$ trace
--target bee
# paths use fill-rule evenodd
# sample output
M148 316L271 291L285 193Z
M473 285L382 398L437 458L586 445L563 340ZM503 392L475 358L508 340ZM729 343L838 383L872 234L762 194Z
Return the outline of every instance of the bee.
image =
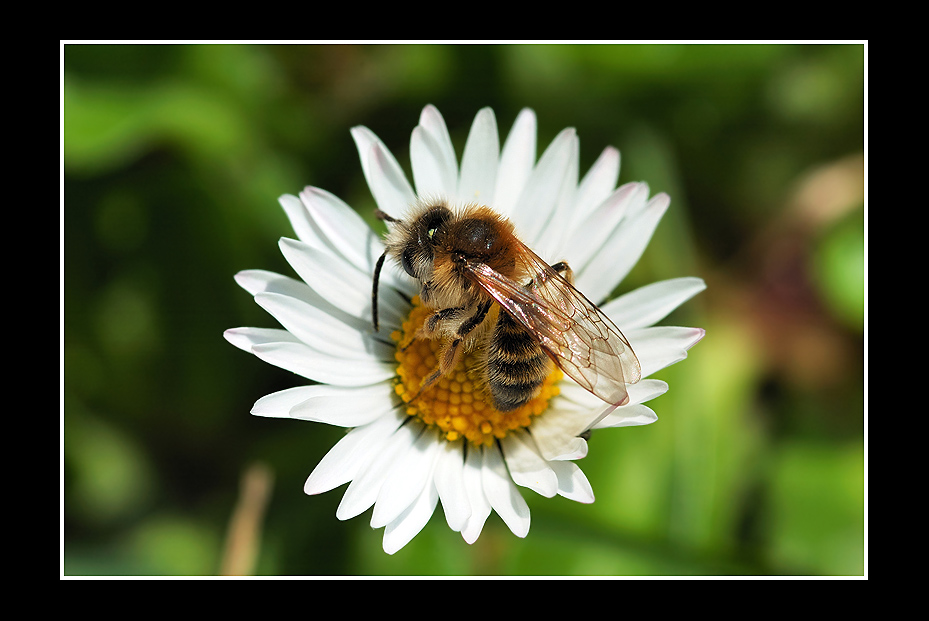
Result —
M378 279L386 257L391 259L420 284L420 301L433 312L412 339L442 339L445 344L438 356L438 368L423 380L420 393L454 369L463 352L478 348L481 372L495 407L502 412L515 410L533 398L555 365L580 385L610 405L623 405L629 401L625 385L637 382L641 374L640 365L628 341L610 319L573 286L573 272L564 261L550 266L517 238L512 222L488 207L474 204L452 208L443 200L419 201L402 221L377 210L376 217L393 225L385 240L385 251L376 263L373 281L372 308L374 328L378 329L377 305Z

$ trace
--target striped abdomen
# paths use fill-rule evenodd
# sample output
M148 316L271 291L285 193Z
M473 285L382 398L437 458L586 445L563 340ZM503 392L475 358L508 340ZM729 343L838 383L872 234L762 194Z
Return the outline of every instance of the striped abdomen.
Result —
M488 386L496 408L504 412L513 410L523 405L537 394L539 388L552 369L552 363L536 340L507 313L501 310L489 341L487 364Z

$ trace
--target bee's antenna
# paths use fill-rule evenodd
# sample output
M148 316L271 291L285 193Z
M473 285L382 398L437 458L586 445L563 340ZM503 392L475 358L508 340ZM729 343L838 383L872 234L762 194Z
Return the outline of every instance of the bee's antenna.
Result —
M380 273L388 252L385 251L378 259L375 266L373 281L372 298L372 315L374 330L376 333L379 329L378 310L378 286Z
M391 216L385 212L379 209L375 209L374 213L376 218L380 220L388 222L393 223L399 222L399 220Z
M374 330L376 333L379 329L378 310L378 286L380 273L387 254L386 250L379 258L375 266L372 294L372 315ZM397 219L379 209L375 209L374 214L377 219L392 223L401 222Z

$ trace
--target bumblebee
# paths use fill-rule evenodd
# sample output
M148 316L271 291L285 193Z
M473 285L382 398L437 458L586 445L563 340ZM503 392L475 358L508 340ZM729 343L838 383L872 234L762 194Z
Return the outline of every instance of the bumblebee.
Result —
M376 216L392 225L385 241L385 252L376 263L373 281L372 306L374 328L378 328L377 303L378 279L385 260L389 257L420 284L420 299L432 312L413 339L441 339L444 344L438 358L438 366L422 383L420 393L455 368L462 352L479 348L482 374L494 406L501 412L513 411L534 397L555 365L580 385L610 405L622 405L628 402L626 386L640 380L640 365L627 339L609 318L573 286L573 273L565 261L550 266L517 238L512 222L488 207L474 204L454 208L442 200L420 201L405 219L397 219L378 210Z

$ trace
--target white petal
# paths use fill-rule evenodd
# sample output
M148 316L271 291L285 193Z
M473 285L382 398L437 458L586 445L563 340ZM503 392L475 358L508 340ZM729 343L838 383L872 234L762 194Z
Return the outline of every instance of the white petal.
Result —
M683 277L653 283L627 293L600 307L621 329L626 330L650 326L658 322L686 301L707 287L702 279L693 277Z
M317 250L353 265L357 269L369 274L373 273L373 265L383 251L383 247L377 236L355 211L338 198L323 190L307 186L298 198L291 195L280 196L279 201L285 210L300 241Z
M606 147L588 172L580 182L575 199L575 208L572 217L575 223L581 222L602 202L612 193L618 181L620 166L620 152L613 147Z
M549 460L580 459L587 455L587 444L583 438L577 437L589 428L599 415L598 411L582 409L578 410L550 409L545 415L537 418L532 424L532 435L543 458Z
M291 407L289 414L292 418L344 427L354 427L367 424L381 417L396 407L396 396L390 381L364 387L346 387L326 385L311 386L301 394L307 398Z
M346 359L390 361L394 359L395 346L373 339L370 334L365 334L345 324L312 305L292 297L273 293L260 293L255 296L255 301L273 316L289 331L307 345L336 357Z
M560 394L553 401L553 408L557 404L558 409L583 409L592 410L598 408L604 403L601 399L578 384L569 378L566 378L559 383ZM571 403L563 404L561 400L566 400ZM629 385L626 386L628 391Z
M525 108L519 113L505 142L501 153L493 204L494 208L503 215L509 217L515 208L517 202L526 185L535 163L537 123L535 114L531 109Z
M471 514L471 507L465 487L463 441L459 440L455 442L444 442L436 464L434 479L449 527L455 531L461 531Z
M657 326L624 332L638 357L642 368L642 377L646 377L659 370L686 358L687 351L703 337L705 333L704 329L670 326Z
M315 307L356 330L366 331L371 328L370 318L361 318L353 316L338 308L313 290L303 282L286 276L263 270L246 270L236 274L235 279L237 283L254 296L262 292L275 293L295 298Z
M427 485L431 486L434 466L440 445L437 429L426 429L416 440L390 467L390 471L379 491L370 524L374 528L379 528L392 522L413 504Z
M336 306L345 310L354 316L360 317L370 313L370 293L361 289L367 280L365 275L355 267L328 254L301 242L287 238L280 238L279 246L285 258L291 266L308 286L326 299L331 299Z
M571 226L579 173L579 139L575 133L569 143L566 166L563 174L562 183L558 193L554 209L545 227L536 238L534 251L550 263L554 263L565 258L564 254Z
M575 423L569 429L577 435L582 435L590 429L599 427L601 420L608 417L616 410L627 406L618 406L606 403L599 399L583 404L558 396L557 401L553 399L551 407L556 409L563 414L572 412ZM576 456L566 453L562 455L558 455L555 449L549 449L548 454L553 460L578 459L584 455ZM575 443L579 440L585 442L582 446L583 450L587 449L586 441L582 437L571 441ZM586 422L585 427L579 432L573 431Z
M313 396L318 386L300 386L276 392L262 397L256 402L251 410L252 415L267 417L289 418L291 408Z
M395 366L387 362L380 362L373 360L347 360L327 355L302 343L281 341L252 345L251 352L264 361L312 380L338 386L365 386L385 381L393 377L395 373Z
M364 273L373 275L373 268L378 258L383 252L383 245L377 235L367 224L357 212L333 194L319 188L308 186L299 195L314 225L332 248L334 253L341 256L349 263Z
M570 461L556 461L550 463L558 479L558 494L568 499L583 503L590 503L594 502L594 496L592 488L588 480L580 468L574 463Z
M595 303L599 303L619 284L637 262L648 243L658 223L669 205L669 198L664 194L659 194L651 199L644 210L638 216L628 213L616 234L587 265L576 274L576 287Z
M252 353L252 348L255 344L285 340L289 340L293 342L297 342L296 338L285 330L277 329L242 327L238 328L227 329L223 334L224 338L229 342L240 349L247 352Z
M421 197L432 196L443 196L454 202L456 198L458 179L458 167L453 145L443 118L434 106L429 105L425 107L420 116L419 124L413 131L411 138L410 157L417 194Z
M356 516L368 509L377 500L380 489L387 478L391 465L411 448L423 426L408 423L398 429L379 446L368 462L353 479L346 491L336 513L338 519L345 520Z
M298 239L308 244L321 249L329 247L321 236L317 228L314 227L311 219L305 207L300 200L300 199L292 195L287 194L281 196L278 200L285 212Z
M408 543L421 531L431 518L434 512L438 498L438 494L434 485L430 482L411 506L401 515L388 525L385 529L383 540L383 549L388 554L394 554Z
M360 126L352 129L351 132L358 150L364 174L378 207L383 211L399 218L415 200L415 195L401 168L391 153L375 134L365 127Z
M236 328L225 331L224 336L229 342L269 363L315 381L343 386L363 386L385 381L395 375L394 365L375 361L354 360L350 361L334 357L309 347L285 330L254 328Z
M283 238L279 242L281 250L288 262L302 279L316 292L347 313L360 319L370 320L372 312L372 282L370 276L341 261L335 261L332 257L297 241ZM383 334L387 325L396 326L401 325L409 308L409 303L393 290L389 288L382 288L379 293L379 313L383 323L388 322L380 329Z
M576 134L574 128L568 128L559 133L543 154L528 180L512 214L511 219L516 227L516 231L521 240L531 248L535 248L541 233L549 221L562 194L562 190L572 157L575 153Z
M619 407L614 410L594 425L594 429L617 427L636 426L651 424L657 420L657 415L649 407L642 404L633 404Z
M493 510L497 512L505 523L516 536L525 537L528 533L530 525L530 516L528 507L508 473L500 451L495 448L483 450L482 484L485 495Z
M591 410L600 408L604 402L575 382L565 379L559 385L560 393L557 398L567 400L581 408L585 408ZM643 379L636 383L626 385L627 392L629 399L628 404L642 403L663 394L668 390L668 384L662 380L652 379Z
M662 380L652 379L643 379L635 384L627 385L627 390L629 397L629 404L636 404L643 403L664 394L668 389L668 383Z
M234 278L238 284L252 295L262 292L272 292L287 295L311 303L318 298L306 284L293 278L265 270L244 270L237 273Z
M465 525L461 530L462 537L469 544L473 544L479 536L485 522L491 511L491 507L484 493L482 478L483 461L482 450L469 446L467 452L463 473L465 487L471 512Z
M309 240L299 238L310 246L332 255L334 259L347 263L373 281L374 269L377 261L384 251L383 243L376 233L371 229L358 213L337 197L326 191L308 185L301 193L299 201L302 209L309 221L307 226L313 231L315 236ZM388 286L403 292L410 297L418 292L406 275L388 268L381 271L379 287L383 290Z
M532 438L526 432L510 433L501 443L507 468L514 482L518 485L529 488L545 497L552 497L556 494L558 486L557 477L548 464L539 454Z
M613 244L621 223L633 204L644 203L648 200L649 189L645 183L626 183L617 189L591 211L590 215L579 223L573 231L567 245L568 259L575 272L581 272L594 257L608 244Z
M383 448L388 440L408 417L404 414L392 412L375 420L369 424L353 428L329 450L307 479L304 488L305 493L311 495L326 492L354 479L360 470L370 462Z
M477 113L468 136L463 154L457 196L459 201L466 203L475 202L483 204L492 204L499 159L499 139L496 120L491 108L483 108Z

